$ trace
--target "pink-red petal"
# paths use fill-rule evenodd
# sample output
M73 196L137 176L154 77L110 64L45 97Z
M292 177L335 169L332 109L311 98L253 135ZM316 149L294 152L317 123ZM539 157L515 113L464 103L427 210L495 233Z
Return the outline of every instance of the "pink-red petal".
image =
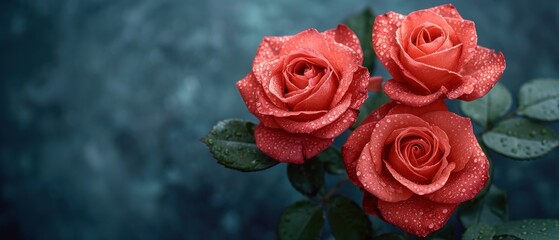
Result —
M345 143L342 147L342 154L347 173L352 182L359 187L363 186L356 175L357 162L359 161L359 157L365 146L369 141L376 122L371 122L369 123L363 123L356 129L350 134Z
M281 162L300 164L304 163L308 159L312 158L329 147L333 143L333 139L324 139L305 134L292 134L279 129L268 128L260 124L255 129L254 134L257 147L268 156Z
M369 72L367 68L363 67L359 67L359 68L353 75L353 83L349 86L348 90L351 94L353 98L352 103L350 107L354 109L358 110L368 97L367 87L369 83ZM343 90L338 90L332 104L339 104L336 101L337 98L344 99L339 97L348 93L343 94Z
M448 137L451 149L448 158L449 162L453 162L456 163L456 167L455 172L460 171L464 168L470 159L471 156L475 155L478 150L479 145L474 135L471 120L460 116L454 113L446 111L437 111L424 114L421 118L430 123L438 127L444 131Z
M381 106L376 110L367 116L367 117L361 124L361 126L368 123L375 122L375 123L385 117L393 107L398 105L398 103L394 101L393 101L386 103Z
M381 172L382 170L382 160L378 164L379 160L373 159L369 150L370 148L370 142L365 145L357 163L356 173L357 177L362 184L364 190L372 194L383 201L396 202L405 200L411 197L413 193L394 179L387 177ZM381 171L377 169L381 167Z
M406 52L400 51L399 56L395 56L396 52L393 52L393 57L395 60L397 58L401 61L394 61L402 68L409 72L418 80L426 86L431 92L435 92L443 86L447 86L447 89L450 89L460 84L462 76L456 72L455 72L450 69L445 69L423 63L415 60L410 57ZM449 61L453 61L450 58Z
M282 128L287 131L293 133L311 133L324 127L332 123L338 119L347 111L351 103L351 95L349 94L336 106L328 111L323 115L316 119L302 122L294 120L288 117L279 117L275 119L276 123ZM294 114L297 112L286 112L285 113Z
M354 124L357 118L358 114L358 110L349 109L345 113L336 120L327 126L312 133L312 135L321 138L333 138L338 136Z
M268 61L272 60L277 59L285 43L290 40L294 36L282 36L278 37L274 36L268 36L264 37L257 50L256 55L253 61L253 65L255 65Z
M445 95L447 91L443 86L439 91L426 95L420 95L409 89L406 85L399 82L395 80L388 80L384 86L386 95L387 95L392 99L401 103L414 107L420 107L425 106L439 99L440 97Z
M462 53L459 62L461 65L465 63L471 59L474 55L475 49L477 45L477 35L475 25L473 21L463 19L459 19L447 18L446 20L449 25L454 29L455 35L459 40L462 45Z
M400 78L400 69L391 57L392 48L397 47L396 38L396 32L404 18L404 16L400 14L393 12L389 12L385 14L379 15L375 18L372 33L372 42L374 50L380 61L387 69L394 78Z
M350 28L343 24L339 24L336 29L327 30L322 34L336 42L340 43L349 47L358 54L359 58L357 59L360 65L363 60L363 54L361 46L358 38L355 34Z
M456 204L473 199L484 187L487 183L489 176L489 163L485 155L477 143L476 145L476 150L474 155L470 156L467 164L461 171L453 173L443 188L438 191L426 196L434 202Z
M373 76L369 78L369 82L368 87L367 86L368 91L373 92L378 92L382 90L381 86L383 79L383 77L379 76Z
M405 186L416 195L423 195L432 193L437 191L443 187L448 180L451 174L452 170L454 170L455 164L450 162L446 167L443 168L439 178L435 179L435 181L431 183L427 184L418 184L410 180L403 176L390 165L389 163L385 162L385 165L392 176L400 183Z
M400 104L393 107L388 113L389 114L412 114L418 116L422 116L423 114L435 111L448 111L448 109L446 105L442 99L440 99L433 102L428 105L420 107L413 107L406 105Z
M251 73L241 80L236 83L240 93L249 111L253 114L266 126L275 128L279 127L272 117L260 114L258 111L259 99L257 94L259 91L259 84L254 77L255 76Z
M423 237L443 227L450 217L458 204L445 204L433 202L422 196L413 195L414 196L405 201L395 202L387 202L380 199L378 201L378 208L383 217L386 221L395 225L412 234Z
M472 78L476 79L476 86L471 94L463 95L460 99L468 101L474 100L483 96L488 93L501 77L506 67L505 58L501 52L495 54L494 50L478 46L476 49L475 57L470 60L464 67L463 74Z
M305 48L312 49L321 53L326 56L330 53L327 41L323 35L315 29L308 29L297 34L292 37L289 41L285 42L279 54L282 55L287 55L294 51L300 50Z
M415 61L423 63L427 65L437 67L435 68L445 69L453 71L458 71L460 55L462 51L462 44L457 45L442 51L438 51L434 53L421 57L415 59Z

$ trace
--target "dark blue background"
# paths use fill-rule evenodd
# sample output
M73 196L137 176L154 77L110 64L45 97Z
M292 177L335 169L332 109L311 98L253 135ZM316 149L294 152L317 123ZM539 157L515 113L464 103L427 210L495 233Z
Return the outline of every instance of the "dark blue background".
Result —
M283 208L302 197L292 189L286 178L284 164L263 172L246 174L223 168L212 159L207 148L198 141L219 120L227 118L255 119L247 112L234 84L251 70L251 62L260 41L265 35L290 35L311 27L324 30L334 27L347 16L371 5L378 14L392 10L403 13L440 4L445 1L381 0L314 0L310 1L244 0L121 0L63 0L55 1L33 0L0 1L0 239L270 239L275 237L275 226ZM480 45L502 51L507 59L507 69L501 81L515 94L523 82L540 77L559 77L559 0L468 0L454 3L464 18L475 20ZM559 149L538 161L516 162L494 156L496 184L508 192L511 218L559 218ZM354 188L348 185L343 190L355 193ZM378 74L388 77L386 71L379 69Z

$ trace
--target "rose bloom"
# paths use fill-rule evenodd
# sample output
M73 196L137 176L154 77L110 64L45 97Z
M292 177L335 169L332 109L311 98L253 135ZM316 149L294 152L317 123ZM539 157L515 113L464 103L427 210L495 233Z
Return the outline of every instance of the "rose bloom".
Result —
M409 107L391 102L382 106L370 115L348 138L342 149L343 156L348 175L352 181L364 192L363 207L365 211L418 236L424 236L443 227L459 203L472 199L487 184L489 163L474 136L470 119L461 117L447 110L443 101L439 100L425 107Z
M243 79L236 84L248 108L260 121L254 132L257 147L269 156L281 162L302 163L329 147L335 138L352 125L356 120L359 108L366 99L369 76L368 70L362 66L363 55L358 38L347 26L340 25L336 28L321 33L314 29L310 29L293 36L265 37L261 43L254 59L252 71Z
M376 53L382 63L394 78L385 84L385 92L392 99L411 106L424 106L442 97L451 99L474 100L483 96L493 87L501 76L505 68L505 60L502 53L497 54L492 50L477 45L477 37L474 22L463 19L452 5L448 4L424 10L415 11L406 16L391 12L377 16L374 23L372 43Z

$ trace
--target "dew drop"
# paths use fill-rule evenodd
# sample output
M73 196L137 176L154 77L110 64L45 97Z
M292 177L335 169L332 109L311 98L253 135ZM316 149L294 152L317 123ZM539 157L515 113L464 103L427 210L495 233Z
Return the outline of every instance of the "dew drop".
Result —
M533 138L534 137L535 137L537 133L536 132L535 130L534 130L530 132L529 136Z

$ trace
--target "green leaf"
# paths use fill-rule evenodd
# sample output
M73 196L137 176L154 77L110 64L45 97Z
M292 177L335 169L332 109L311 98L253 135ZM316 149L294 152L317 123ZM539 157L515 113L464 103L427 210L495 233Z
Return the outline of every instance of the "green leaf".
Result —
M279 163L267 156L257 148L253 134L254 132L255 124L251 122L247 121L233 119L229 119L218 122L213 128L208 135L200 140L208 146L214 158L222 165L228 168L234 169L245 172L265 170Z
M464 101L460 102L460 106L463 112L468 116L481 125L487 127L489 123L494 121L505 114L510 108L512 104L512 97L510 93L504 85L497 83L493 88L488 94L481 98L474 101L468 102Z
M492 240L495 234L495 229L491 226L490 226L483 224L479 224L477 225L469 226L462 236L462 240Z
M356 128L362 121L366 119L369 114L377 109L384 104L390 101L391 99L382 91L375 93L375 95L371 97L369 97L361 107L360 110L357 120L353 127L354 128Z
M287 168L287 172L289 180L294 188L301 193L307 196L312 197L318 195L322 195L324 191L324 168L320 161L316 158L312 158L303 164L289 164Z
M541 120L550 121L559 120L559 80L555 79L536 79L525 84L520 88L518 114Z
M332 233L336 240L368 239L371 239L373 235L372 223L362 209L355 203L351 200L340 195L333 195L328 202L328 219Z
M279 239L290 240L320 239L321 234L324 223L324 218L321 206L317 204L314 204L308 201L299 201L285 209L280 219L278 227L278 235Z
M466 228L480 224L488 225L491 226L502 223L508 219L508 210L505 192L492 185L487 194L481 198L462 204L458 212L459 219Z
M338 150L333 147L330 147L318 155L317 156L318 159L323 162L325 170L329 173L338 175L344 173L346 169L345 168L344 162L341 154L339 150Z
M367 67L370 73L373 73L375 68L375 60L376 56L373 49L372 44L372 29L374 21L374 14L370 8L367 8L362 11L346 19L345 24L358 36L362 50L363 50L364 58L363 66Z
M402 236L398 234L394 233L386 233L381 235L380 235L374 238L376 240L404 240L406 239Z
M499 239L499 237L506 236L513 236L525 240L555 240L559 239L559 220L545 219L532 219L530 220L514 221L495 226L495 239Z
M499 153L512 158L523 159L530 159L544 155L559 145L559 140L551 128L539 124L526 119L511 119L499 123L496 127L482 136L484 142L486 146Z

